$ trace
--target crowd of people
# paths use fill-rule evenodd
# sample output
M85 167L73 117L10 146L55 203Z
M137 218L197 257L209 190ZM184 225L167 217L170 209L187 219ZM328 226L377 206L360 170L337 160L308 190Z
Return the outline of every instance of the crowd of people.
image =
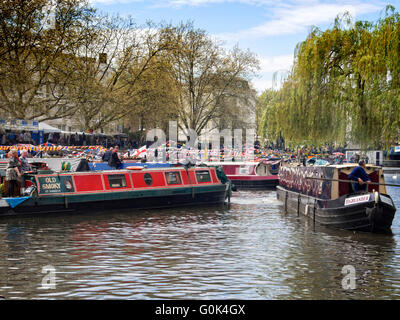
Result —
M44 133L42 140L37 133L31 132L26 130L18 131L18 132L10 130L4 130L0 135L0 146L12 146L18 144L28 144L36 146L44 143L63 146L93 146L91 145L101 146L108 148L116 145L123 149L133 149L137 148L138 144L137 140L129 139L126 134L112 135L84 133L64 133L52 132Z
M35 144L35 141L30 131L27 131L23 130L19 132L15 132L10 130L5 130L0 136L0 144L3 146L11 146L17 144Z

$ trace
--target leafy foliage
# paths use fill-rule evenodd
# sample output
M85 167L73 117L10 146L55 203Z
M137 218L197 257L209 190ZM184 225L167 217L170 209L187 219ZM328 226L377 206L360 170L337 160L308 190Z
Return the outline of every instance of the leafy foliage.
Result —
M333 142L343 144L349 141L357 143L364 147L387 147L395 141L400 127L400 15L389 5L384 16L375 22L359 21L353 22L348 14L338 17L331 28L325 31L314 28L303 42L299 43L296 49L293 68L280 89L267 104L262 103L263 96L260 97L260 103L264 105L261 129L263 135L273 137L282 134L286 140L296 143L311 143L320 145Z

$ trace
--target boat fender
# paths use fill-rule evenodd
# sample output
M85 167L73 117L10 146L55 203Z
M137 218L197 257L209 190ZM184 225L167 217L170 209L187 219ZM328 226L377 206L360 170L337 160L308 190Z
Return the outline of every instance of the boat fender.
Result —
M143 168L144 167L139 167L132 166L125 168L128 170L142 170Z
M63 171L67 171L67 172L71 171L71 163L69 162L62 162L61 169Z
M287 212L288 208L288 193L286 190L285 195L285 212Z
M309 214L309 209L310 207L308 203L305 207L305 216L308 216Z
M300 205L301 199L301 195L299 192L298 197L297 210L297 214L299 217L300 213Z
M379 200L379 193L375 191L374 192L375 204L378 204Z

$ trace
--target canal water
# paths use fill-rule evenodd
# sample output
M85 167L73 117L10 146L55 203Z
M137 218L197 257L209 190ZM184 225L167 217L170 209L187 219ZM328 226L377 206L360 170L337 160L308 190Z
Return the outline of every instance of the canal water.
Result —
M312 222L283 212L281 203L277 201L275 191L242 192L234 192L230 207L187 208L103 214L87 214L71 216L61 215L50 217L9 218L0 220L0 294L9 299L400 299L400 219L398 211L393 223L393 235L358 233L314 227ZM355 289L344 289L342 283L346 274L341 274L344 266L346 271L349 265L355 272ZM390 187L389 192L400 209L400 190ZM400 177L386 176L387 183L400 183Z

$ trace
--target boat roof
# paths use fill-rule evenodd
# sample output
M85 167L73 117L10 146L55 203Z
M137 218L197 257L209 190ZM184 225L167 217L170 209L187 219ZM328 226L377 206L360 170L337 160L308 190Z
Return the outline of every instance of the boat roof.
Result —
M307 166L310 167L324 167L340 169L351 168L357 167L358 165L358 163L346 163L342 164L333 164L321 165L317 165ZM383 167L370 164L366 164L366 167L369 168L375 168L380 169ZM291 163L288 167L293 166L302 167L303 165L299 163Z
M152 168L148 168L138 167L138 169L137 170L133 169L134 170L130 169L106 170L102 170L80 171L79 172L73 171L52 171L52 173L39 173L39 175L56 174L99 174L103 173L107 174L126 173L140 172L157 171L186 171L186 168L182 167L168 167ZM195 169L199 170L210 169L207 167L199 167L195 166L197 167L191 167L187 169Z
M357 167L358 165L358 163L346 163L344 164L339 164L329 165L329 167L335 167L339 169L346 168L350 168ZM366 164L366 167L369 168L380 168L382 167L374 165L372 164Z
M223 162L203 162L199 164L201 164L221 166L224 165L256 165L260 162L242 161L230 161L225 162L221 161Z

